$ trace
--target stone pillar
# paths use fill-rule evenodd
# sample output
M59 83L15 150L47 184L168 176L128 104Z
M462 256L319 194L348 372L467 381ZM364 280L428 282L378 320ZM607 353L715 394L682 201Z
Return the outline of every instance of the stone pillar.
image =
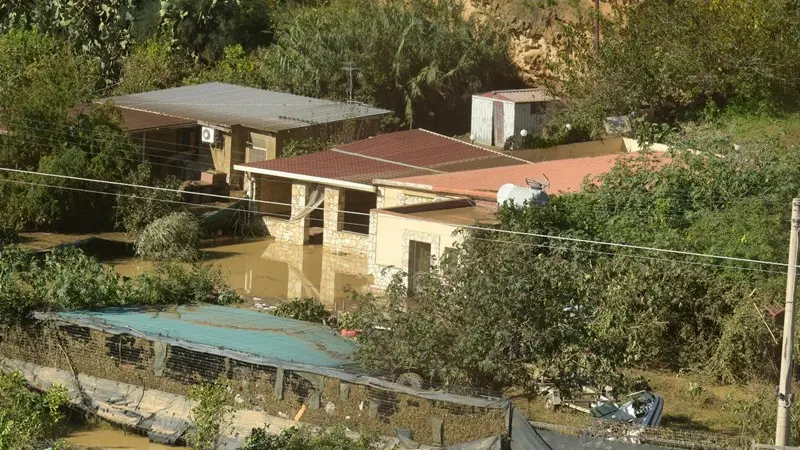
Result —
M336 276L336 265L333 261L334 255L327 251L323 251L321 272L320 289L319 288L320 296L319 301L330 309L335 311L337 310L335 302L336 284L335 286Z
M337 247L338 236L344 218L345 202L345 194L344 189L329 187L325 187L324 214L323 247L329 249Z
M377 273L379 269L377 265L376 257L377 247L377 237L378 213L374 211L370 213L369 226L369 231L367 253L367 268L368 274L373 276L377 280L380 274Z
M307 204L309 194L310 194L308 185L300 183L293 183L292 188L291 213L294 216L302 212ZM287 242L298 245L304 245L308 243L310 234L310 216L305 216L307 217L291 223L292 230L291 239Z

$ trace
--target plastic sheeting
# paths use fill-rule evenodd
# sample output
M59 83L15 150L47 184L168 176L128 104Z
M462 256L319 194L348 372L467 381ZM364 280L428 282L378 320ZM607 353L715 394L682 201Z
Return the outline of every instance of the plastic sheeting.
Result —
M247 363L321 375L350 383L413 396L423 399L490 409L506 409L511 405L508 399L479 398L413 388L358 372L349 356L356 348L356 344L337 335L323 326L268 315L254 311L211 305L178 307L177 313L155 312L139 309L114 308L90 312L35 313L35 318L85 327L115 335L126 334L153 342L160 342L194 351L233 359ZM281 350L279 344L289 344L290 348Z
M665 450L665 448L646 444L631 444L618 441L612 441L584 436L580 437L565 435L549 431L536 429L515 409L512 413L510 440L510 450L562 450L585 449L620 450Z
M296 214L293 213L288 222L295 222L305 218L315 210L324 202L325 194L325 187L317 185L308 197L306 205L303 210L300 211Z

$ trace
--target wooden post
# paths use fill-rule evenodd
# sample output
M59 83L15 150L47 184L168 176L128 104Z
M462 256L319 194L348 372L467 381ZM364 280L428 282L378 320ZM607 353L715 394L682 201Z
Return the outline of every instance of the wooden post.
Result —
M777 413L775 446L786 446L790 444L790 411L792 400L793 363L793 352L795 325L794 300L796 295L797 277L798 225L800 218L800 199L795 198L792 203L791 229L789 255L787 274L787 282L783 334L783 340Z

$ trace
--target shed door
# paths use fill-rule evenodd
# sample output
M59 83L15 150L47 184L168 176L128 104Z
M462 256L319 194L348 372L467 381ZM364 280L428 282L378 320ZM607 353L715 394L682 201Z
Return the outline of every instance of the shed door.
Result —
M504 129L504 106L503 102L495 101L493 105L494 110L493 113L493 145L498 146L502 146L505 144Z
M417 280L420 274L429 272L431 259L431 245L432 244L413 240L409 240L408 277L408 290L409 295L413 294L416 290Z

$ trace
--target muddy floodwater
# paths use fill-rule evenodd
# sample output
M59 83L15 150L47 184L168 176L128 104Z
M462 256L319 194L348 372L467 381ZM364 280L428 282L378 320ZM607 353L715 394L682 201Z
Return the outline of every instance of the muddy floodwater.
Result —
M124 431L105 427L93 428L75 431L67 437L67 441L74 446L80 449L107 450L177 450L186 449L186 447L168 446L149 442L147 437L129 433Z
M334 311L350 310L355 306L348 301L348 292L352 290L363 292L371 282L371 277L367 276L367 262L365 256L333 253L324 250L321 245L296 246L267 239L234 242L230 240L224 244L206 245L203 249L204 262L213 264L220 268L230 286L238 291L249 304L263 303L270 304L287 299L312 297L317 299ZM30 248L40 249L84 239L91 235L67 235L51 233L24 233L23 245ZM111 266L122 275L135 276L152 268L153 264L133 257L102 256L101 261ZM96 236L115 241L126 240L124 233L103 233Z

